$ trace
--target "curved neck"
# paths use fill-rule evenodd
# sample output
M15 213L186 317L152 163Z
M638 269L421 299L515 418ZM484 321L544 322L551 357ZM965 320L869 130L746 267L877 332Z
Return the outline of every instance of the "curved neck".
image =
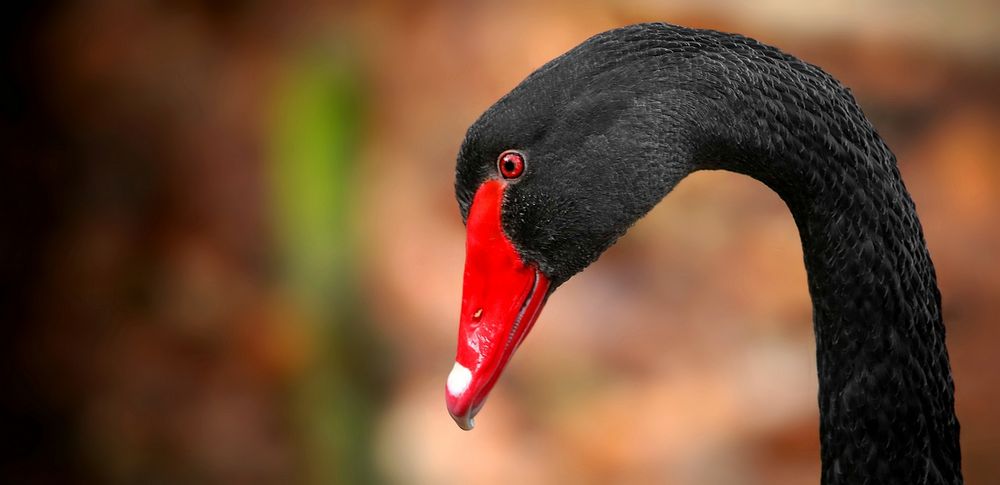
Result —
M954 411L953 389L935 273L912 201L903 184L894 157L847 92L818 69L795 74L797 84L813 82L819 87L790 96L765 86L779 85L788 79L745 87L702 125L692 144L698 168L731 170L759 179L778 193L790 209L800 232L814 313L819 379L820 430L822 443L823 483L961 483L959 427Z

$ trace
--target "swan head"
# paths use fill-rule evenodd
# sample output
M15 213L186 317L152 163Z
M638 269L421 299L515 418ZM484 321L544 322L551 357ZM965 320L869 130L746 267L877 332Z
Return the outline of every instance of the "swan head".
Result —
M509 360L535 322L549 294L562 283L591 264L692 169L678 122L684 104L660 102L658 88L638 74L639 65L618 61L618 51L598 36L540 68L485 112L469 129L458 156L455 187L459 208L467 230L465 271L456 360L445 390L449 412L462 429L471 429L474 417Z

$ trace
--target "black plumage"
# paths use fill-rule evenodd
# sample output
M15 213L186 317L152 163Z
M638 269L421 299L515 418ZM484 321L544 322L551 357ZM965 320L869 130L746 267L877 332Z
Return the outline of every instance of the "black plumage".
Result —
M779 194L789 208L800 231L813 306L818 368L822 471L822 483L917 484L961 484L959 431L935 274L913 204L901 179L894 156L856 104L849 90L819 68L744 36L663 24L641 24L601 33L540 68L488 110L470 128L457 160L456 191L463 218L480 183L496 176L496 157L506 149L519 149L527 158L526 173L506 190L502 213L502 226L524 260L537 264L556 286L586 267L689 173L705 169L730 170L757 178Z

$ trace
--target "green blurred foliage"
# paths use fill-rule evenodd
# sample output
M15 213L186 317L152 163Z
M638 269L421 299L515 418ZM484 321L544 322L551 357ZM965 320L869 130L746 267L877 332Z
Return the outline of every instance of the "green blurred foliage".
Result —
M356 255L355 193L357 164L369 93L364 90L359 64L349 55L336 55L319 49L289 62L276 91L274 110L272 172L276 232L280 249L282 284L306 315L304 320L319 343L316 363L301 379L294 394L294 411L304 442L310 483L370 483L376 481L371 442L381 384L380 371L370 367L370 355L378 350L357 286L360 279Z

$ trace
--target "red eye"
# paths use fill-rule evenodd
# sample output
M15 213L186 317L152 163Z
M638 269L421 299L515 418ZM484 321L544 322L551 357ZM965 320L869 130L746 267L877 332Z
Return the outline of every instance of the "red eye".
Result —
M506 151L499 156L498 163L498 167L501 174L505 179L515 179L521 176L525 167L525 162L523 156L519 153L515 151Z

